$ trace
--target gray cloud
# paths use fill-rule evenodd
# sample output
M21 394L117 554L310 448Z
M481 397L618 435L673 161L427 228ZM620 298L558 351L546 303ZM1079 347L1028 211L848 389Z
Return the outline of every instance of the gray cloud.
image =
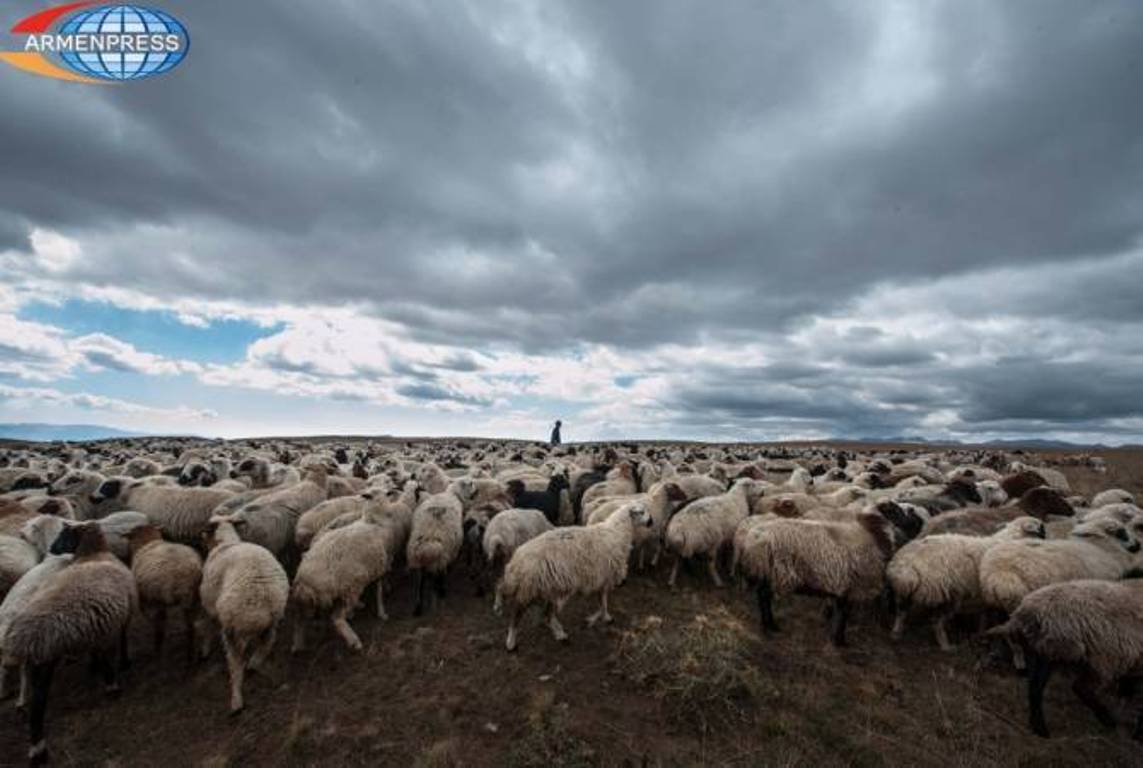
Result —
M1110 343L1143 323L1143 270L1133 253L1143 233L1143 102L1136 97L1143 64L1143 7L1134 2L868 4L721 2L698 10L693 3L522 2L459 7L408 2L274 5L202 2L177 8L195 42L186 64L161 80L124 88L60 90L36 79L5 72L6 108L21 119L0 122L6 165L0 189L0 248L25 249L31 227L53 228L82 242L84 257L54 279L88 287L129 288L157 298L337 306L350 302L404 326L414 340L481 349L502 341L531 353L559 353L595 342L629 353L662 344L765 339L782 353L711 377L697 361L688 386L671 389L669 407L710 423L752 424L778 415L833 431L917 429L932 410L954 409L965 424L990 425L1006 420L1073 425L1138 414L1125 383L1143 373L1143 350ZM1101 362L1061 363L1033 347L1026 358L952 365L948 359L1004 340L971 336L963 323L988 317L1050 317L1075 323L1068 340L1100 350ZM902 301L883 306L882 321L927 309L956 320L942 342L886 334L873 323L814 341L813 354L794 355L783 344L814 318L843 317L888 285ZM480 359L460 351L434 367L398 360L392 372L413 381L398 393L424 401L464 399L434 380L438 373L479 373ZM314 374L312 364L270 354L264 362L280 370Z

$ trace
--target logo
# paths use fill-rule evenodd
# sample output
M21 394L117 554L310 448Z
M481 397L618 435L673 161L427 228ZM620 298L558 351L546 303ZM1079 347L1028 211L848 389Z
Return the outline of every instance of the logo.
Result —
M98 5L94 2L78 2L46 9L21 20L10 29L13 34L23 36L19 51L1 51L0 59L18 68L41 76L86 83L104 83L143 79L168 72L184 60L191 41L185 26L172 16L160 10L134 5Z

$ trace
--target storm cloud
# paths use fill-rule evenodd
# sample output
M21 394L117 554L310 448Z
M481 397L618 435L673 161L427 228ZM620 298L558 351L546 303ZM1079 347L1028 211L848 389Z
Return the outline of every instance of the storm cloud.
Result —
M12 381L89 376L91 369L193 378L188 407L207 409L218 388L370 402L406 409L460 409L491 430L509 410L526 432L562 409L573 409L583 438L619 434L712 437L1065 434L1085 439L1134 439L1143 409L1131 387L1143 377L1143 99L1143 7L1138 3L1029 2L835 3L719 2L268 3L207 1L173 7L194 40L189 58L168 76L115 88L83 87L0 71L8 120L0 121L0 269L8 286L0 310L75 299L171 313L196 324L234 317L273 328L233 364L197 364L161 348L135 349L106 329L39 327L36 341L0 339L0 373Z

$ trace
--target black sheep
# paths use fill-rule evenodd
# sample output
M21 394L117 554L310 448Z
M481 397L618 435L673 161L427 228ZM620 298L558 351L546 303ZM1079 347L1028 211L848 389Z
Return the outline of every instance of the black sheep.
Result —
M513 507L540 510L553 525L557 525L559 520L561 490L567 490L569 486L567 478L561 474L555 474L551 478L545 491L527 491L522 480L510 480L507 485L508 493L512 500Z

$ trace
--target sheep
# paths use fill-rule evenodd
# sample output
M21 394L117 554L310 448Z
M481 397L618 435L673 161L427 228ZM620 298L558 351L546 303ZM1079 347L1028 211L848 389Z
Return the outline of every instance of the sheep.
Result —
M1070 485L1064 474L1058 470L1046 467L1029 467L1020 462L1012 462L1011 469L1016 472L1030 471L1044 479L1044 484L1063 492L1070 492Z
M331 619L334 628L352 651L361 651L362 642L348 622L348 616L356 606L362 593L369 584L376 583L378 616L384 616L382 579L391 561L387 546L389 536L367 508L361 520L329 532L318 540L303 556L295 576L291 595L302 610L295 622L292 653L304 649L304 634L306 619L320 610L332 610Z
M1004 504L1008 501L1008 495L1001 487L997 480L988 479L979 481L975 484L984 506L989 507L998 507Z
M35 515L51 515L66 519L75 519L75 507L68 498L57 496L36 496L22 500L20 504Z
M588 618L589 627L600 620L610 624L612 618L608 610L608 598L611 591L625 580L635 528L652 526L653 522L645 503L634 502L615 513L603 523L593 526L572 526L557 528L539 535L516 548L507 565L498 589L498 602L509 607L509 625L505 648L512 652L517 648L519 621L524 611L535 601L545 601L548 625L557 641L565 641L568 637L559 620L559 615L567 601L576 594L587 596L600 593L600 609Z
M108 690L118 690L114 649L125 635L129 620L138 603L135 582L129 570L108 551L99 525L89 523L65 528L52 546L52 554L74 554L72 563L51 576L33 595L23 609L13 618L3 639L6 654L29 666L28 677L31 691L29 759L34 766L47 761L44 721L49 690L56 665L64 656L90 651L94 654Z
M639 485L639 477L634 466L628 462L624 462L610 472L607 479L590 487L583 493L580 503L580 510L586 509L593 499L608 496L629 495L638 493L642 490Z
M444 492L448 486L450 481L446 473L440 467L433 463L429 463L421 466L414 475L414 477L420 487L430 494L435 494Z
M285 487L300 481L301 475L297 468L288 466L274 465L264 457L250 457L241 461L230 474L233 479L249 478L254 489L261 489L273 487Z
M663 479L668 479L676 483L683 491L691 501L704 497L720 495L727 490L727 484L706 475L697 475L665 474Z
M676 556L668 583L674 588L681 560L701 554L707 557L709 573L715 585L721 587L722 581L718 573L717 560L720 550L732 541L735 530L739 523L749 515L750 508L759 487L758 482L744 477L735 481L730 490L718 496L704 497L685 505L674 514L666 525L665 540L668 547Z
M458 484L453 482L445 492L430 495L421 500L413 513L411 530L406 551L407 566L412 573L416 599L414 615L419 616L424 613L426 592L429 586L425 573L431 577L438 595L444 597L448 568L458 555L463 541L463 505Z
M829 633L832 644L843 647L850 603L871 600L882 593L885 565L899 546L914 536L918 528L915 519L902 515L897 504L875 505L856 516L853 522L837 522L776 518L750 528L745 534L738 563L755 586L763 633L779 631L772 610L773 597L801 591L828 597L832 602Z
M162 540L160 527L150 524L143 524L133 529L127 536L131 553L131 567L138 589L141 611L152 622L155 654L161 658L168 610L175 609L182 611L187 638L187 661L192 663L194 655L194 625L198 609L203 566L202 558L196 550L188 546Z
M1105 490L1095 495L1091 501L1091 508L1095 509L1112 504L1135 504L1135 496L1128 491L1116 488Z
M277 557L285 557L287 548L293 544L296 524L301 515L326 499L327 475L324 467L317 465L305 468L304 480L260 497L240 508L229 517L236 521L243 521L247 524L242 527L242 539L263 546Z
M893 640L901 639L910 608L940 609L934 627L938 644L943 651L953 650L947 635L947 623L950 618L967 607L975 609L981 602L979 575L980 561L987 549L999 541L1023 538L1045 538L1045 524L1033 517L1018 517L992 536L982 537L953 534L934 535L909 542L896 553L886 569L886 577L896 600L897 614L892 633Z
M229 492L213 488L152 486L140 481L126 483L118 479L108 479L97 488L92 497L101 501L113 501L146 516L148 522L159 526L165 536L177 542L192 543L199 540L213 511L221 504L234 496Z
M643 570L646 549L652 550L651 565L655 566L658 562L663 538L667 524L678 505L688 500L686 495L678 484L672 480L655 482L644 494L599 499L585 521L587 525L597 524L605 520L620 507L632 501L640 500L646 502L654 524L648 529L640 528L636 530L634 546L638 554L638 569Z
M549 479L545 491L539 492L526 490L524 482L518 479L508 481L507 488L511 506L518 508L532 508L542 511L547 519L554 525L558 523L560 518L561 499L569 487L567 478L562 474L556 473ZM585 499L584 504L585 509L589 502Z
M16 536L0 535L0 597L6 594L19 580L26 573L41 561L41 554L37 548L22 538Z
M1079 580L1045 586L1027 595L1005 623L989 631L1019 644L1027 660L1029 715L1031 730L1045 739L1050 735L1043 712L1044 689L1054 668L1062 664L1079 669L1072 689L1105 727L1114 728L1116 721L1099 699L1098 690L1117 680L1138 675L1143 668L1143 581L1135 579L1125 581ZM1143 710L1139 711L1133 737L1143 741Z
M488 568L494 573L498 572L520 545L554 528L552 524L541 511L533 509L520 509L512 508L499 513L491 518L483 532L481 544ZM497 589L493 611L499 613L502 605L500 593Z
M230 678L230 713L235 714L244 708L243 683L246 668L258 669L273 648L278 626L284 616L289 590L289 581L283 568L270 552L263 547L242 540L238 531L248 524L245 520L216 516L209 519L206 534L209 552L204 564L200 593L200 602L208 618L219 626Z
M1011 521L1023 516L1032 516L1045 522L1050 514L1059 513L1069 516L1074 513L1069 505L1057 503L1049 499L1055 492L1050 489L1035 488L1027 492L1028 502L1021 501L1016 504L997 508L969 508L945 513L933 518L926 524L919 537L924 537L939 534L953 533L976 536L989 536Z
M99 509L103 508L100 504L100 499L91 497L106 479L103 475L97 472L85 470L71 470L54 481L49 488L48 496L63 496L75 507L75 518L83 520L98 516Z
M1032 488L1049 485L1044 477L1035 471L1025 469L1006 476L1000 480L1001 487L1010 498L1018 499Z
M69 555L49 555L22 576L0 603L0 700L7 697L7 675L10 668L20 666L18 660L10 658L4 650L3 639L12 620L26 605L39 588L54 574L72 562L73 556ZM26 703L28 681L26 674L22 674L17 708L23 708Z
M1052 583L1082 579L1117 580L1128 572L1134 563L1131 554L1140 551L1140 543L1132 538L1122 524L1109 518L1078 524L1067 539L1042 541L1024 540L1001 542L990 548L981 559L980 572L981 593L987 606L1004 610L1007 614L1016 609L1022 599L1034 590Z
M346 514L355 514L358 518L373 499L373 493L331 498L321 502L304 512L299 518L295 527L294 540L298 549L303 551L309 547L316 534L331 522Z
M127 537L132 530L148 523L146 516L138 512L130 511L120 511L94 521L102 530L109 551L122 561L128 562L130 554L130 547ZM65 519L49 515L40 515L25 523L19 535L43 553L47 552L51 544L65 526L73 524Z

